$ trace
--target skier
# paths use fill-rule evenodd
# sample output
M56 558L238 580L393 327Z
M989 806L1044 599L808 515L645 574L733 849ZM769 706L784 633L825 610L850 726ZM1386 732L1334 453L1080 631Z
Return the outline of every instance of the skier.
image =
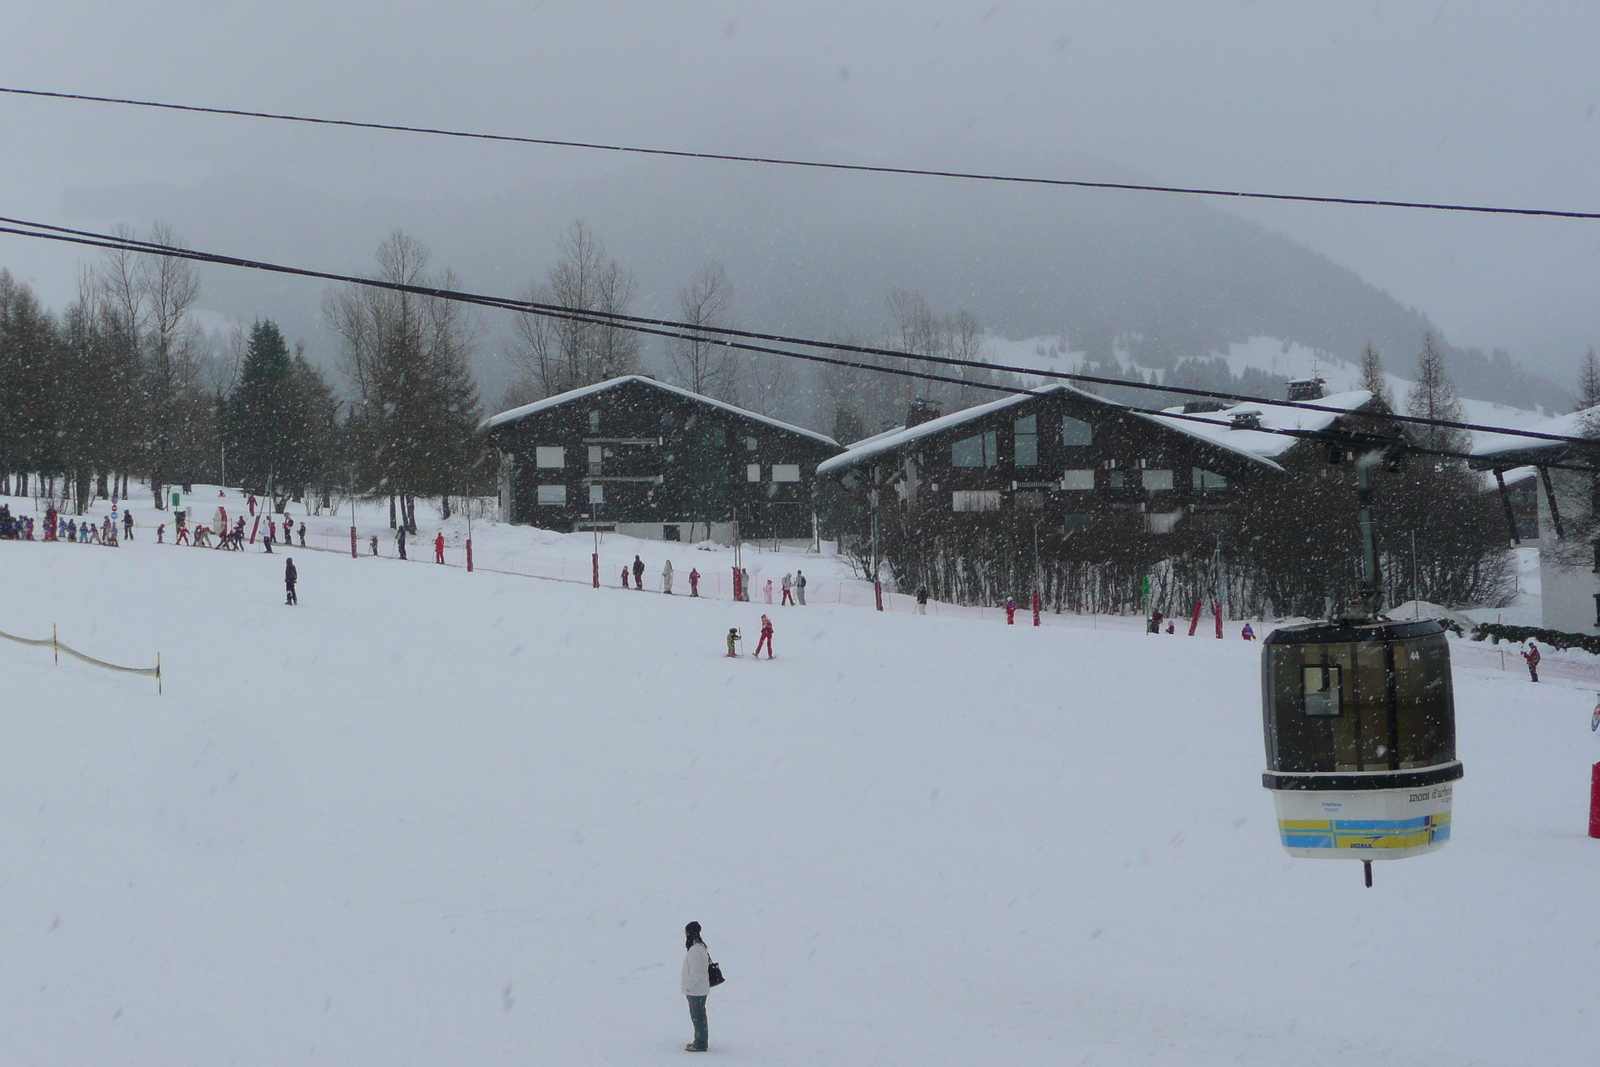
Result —
M306 524L303 519L298 526L298 534L300 546L305 548Z
M1016 609L1014 598L1008 597L1005 605L1006 619L1007 625L1014 625L1014 617Z
M370 540L370 554L375 557L379 555L378 548L378 539L377 535L371 535Z
M623 588L629 588L629 579L630 571L628 566L624 565L621 572L621 583Z
M286 605L297 605L298 601L296 591L297 571L291 558L287 558L285 570Z
M47 508L45 519L44 534L44 541L54 541L58 540L57 526L58 514L54 506Z
M247 504L250 516L254 517L257 504L257 499L253 493L248 496Z
M797 599L798 606L806 606L806 592L807 580L801 571L797 569L796 574L795 590Z
M926 615L929 596L928 591L925 587L919 587L916 594L916 610L919 615Z
M706 1012L706 1002L710 988L710 960L707 947L700 938L701 928L699 922L690 922L685 926L686 954L681 973L681 988L687 999L691 1019L694 1029L694 1040L685 1046L686 1051L703 1052L708 1050L708 1028Z
M749 573L747 569L741 568L742 580L743 598L746 603L750 601L752 585Z
M266 538L267 543L269 544L276 539L277 526L275 520L270 515L268 518L268 528Z
M636 591L643 591L642 578L645 568L645 566L639 556L636 554L632 567Z
M165 523L158 524L158 544L164 544Z
M397 527L396 536L396 540L399 558L403 561L407 559L406 548L406 530L404 525Z
M1174 621L1168 620L1165 632L1166 634L1171 635L1176 634Z
M768 605L773 604L773 583L770 578L765 580L764 587L764 602Z
M737 653L735 650L735 643L740 640L741 636L737 628L730 628L727 635L727 658L737 658Z
M1248 622L1242 627L1241 636L1244 641L1251 641L1255 639L1255 634L1252 626Z
M673 570L671 562L667 559L662 574L662 592L667 595L672 595Z
M759 658L759 654L764 644L767 649L769 661L774 658L772 639L773 639L773 625L768 617L764 613L761 617L762 623L758 643L753 658Z
M123 515L122 522L124 529L124 535L126 539L131 541L134 537L133 531L134 527L134 521L130 511L125 511Z
M176 523L177 535L175 539L175 544L185 544L190 543L186 520L180 519Z
M1538 673L1538 667L1542 657L1540 652L1534 640L1530 639L1527 650L1522 652L1522 656L1525 660L1529 671L1531 681L1535 683L1539 682Z
M692 598L698 598L698 582L701 575L696 568L692 568L689 577Z
M1147 629L1149 633L1156 634L1160 633L1163 616L1159 609L1152 611L1149 623Z
M781 599L780 606L794 606L794 601L792 594L792 588L793 584L791 575L786 572L781 581Z
M435 556L436 565L445 563L444 557L445 539L442 530L437 533L434 544Z
M272 537L268 536L263 539L263 543L264 549L267 554L272 554L272 549L273 541Z

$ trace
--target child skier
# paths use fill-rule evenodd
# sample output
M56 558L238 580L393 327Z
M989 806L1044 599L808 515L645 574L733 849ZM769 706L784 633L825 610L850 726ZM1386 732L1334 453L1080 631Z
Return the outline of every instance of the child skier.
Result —
M740 631L736 628L730 628L727 635L727 658L737 658L737 653L735 649L736 642L741 639Z
M1014 617L1016 609L1014 598L1008 597L1005 605L1006 621L1007 625L1014 625Z
M689 576L689 580L691 592L691 598L698 597L698 582L701 575L696 568L692 568Z
M435 556L435 560L436 564L443 564L445 561L444 557L445 539L441 529L437 534L434 542Z
M1542 657L1540 652L1534 640L1529 639L1527 651L1521 652L1529 670L1531 681L1535 683L1539 682L1538 673L1538 667Z
M767 648L769 661L774 658L772 641L773 635L773 625L768 617L764 613L761 617L762 623L759 640L753 658L758 658L763 645Z

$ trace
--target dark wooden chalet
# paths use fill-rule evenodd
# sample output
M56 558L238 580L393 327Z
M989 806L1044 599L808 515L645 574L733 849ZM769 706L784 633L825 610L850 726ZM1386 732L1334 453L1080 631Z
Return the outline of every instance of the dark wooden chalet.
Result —
M813 492L818 464L842 449L829 437L641 376L627 376L584 387L495 415L484 422L484 431L501 452L501 509L508 521L565 531L595 528L660 539L807 538L813 534Z
M1148 415L1066 385L1054 385L923 421L859 442L821 465L818 472L832 484L828 493L830 526L842 532L861 529L860 517L877 486L879 507L895 503L930 517L942 512L956 516L1013 510L1033 514L1042 526L1071 529L1113 512L1142 514L1144 528L1153 533L1168 533L1185 517L1204 525L1224 524L1233 485L1242 480L1283 475L1280 464L1244 446L1243 440L1269 439L1274 446L1285 439L1261 431L1259 421L1241 420L1238 432L1230 423L1198 423L1173 415Z

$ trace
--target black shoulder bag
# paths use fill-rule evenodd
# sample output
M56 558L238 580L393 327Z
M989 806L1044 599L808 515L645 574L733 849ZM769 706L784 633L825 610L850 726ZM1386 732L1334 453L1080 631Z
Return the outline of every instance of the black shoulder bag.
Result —
M725 979L719 964L708 959L708 982L710 987L715 987L724 983Z

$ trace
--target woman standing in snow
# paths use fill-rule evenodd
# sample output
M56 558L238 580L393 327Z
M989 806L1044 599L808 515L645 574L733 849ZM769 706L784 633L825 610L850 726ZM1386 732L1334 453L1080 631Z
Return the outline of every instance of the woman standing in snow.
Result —
M706 1003L710 988L710 959L708 949L700 937L701 927L698 922L690 922L685 927L686 953L681 972L681 988L687 999L694 1030L694 1040L684 1047L686 1051L705 1052L708 1048L708 1030Z

